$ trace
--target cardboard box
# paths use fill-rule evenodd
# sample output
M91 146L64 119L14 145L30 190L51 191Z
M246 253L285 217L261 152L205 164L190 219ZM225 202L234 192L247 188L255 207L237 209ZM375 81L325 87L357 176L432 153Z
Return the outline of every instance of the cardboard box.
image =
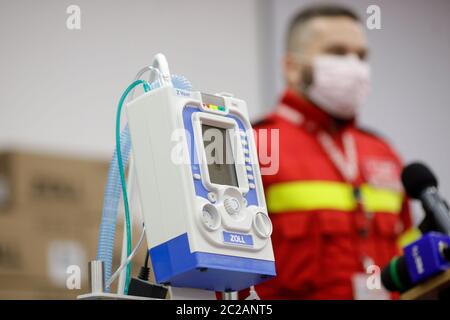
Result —
M0 276L4 279L10 279L10 282L0 281L0 290L21 291L26 292L38 291L67 290L67 281L72 272L78 272L81 286L84 291L88 292L88 261L95 258L96 248L97 230L88 228L68 229L63 230L57 229L49 229L43 230L41 226L25 220L0 219ZM75 265L76 271L68 268Z
M15 299L26 300L45 300L49 299L56 300L74 300L78 295L82 294L88 290L86 288L70 290L66 288L53 288L48 286L45 279L24 276L20 277L8 277L0 275L0 300L11 300Z
M75 298L78 294L88 293L88 262L96 258L97 245L103 204L103 194L109 164L101 161L92 161L21 152L0 153L0 298L42 299L46 298L57 299ZM67 270L68 265L79 265L81 273L81 290L67 290L66 283L68 277ZM119 217L116 232L113 273L120 263L123 228L123 220ZM132 261L133 275L137 275L145 259L147 244L145 238L138 254ZM135 228L133 239L133 247L137 242L141 231ZM114 292L117 282L113 286Z
M0 214L6 215L19 209L30 218L39 211L41 217L48 212L51 221L60 216L62 220L70 219L79 223L98 223L103 205L103 195L109 164L102 161L78 159L49 155L13 151L0 154ZM74 213L74 215L67 214Z
M88 262L96 258L99 229L95 227L72 225L61 226L49 225L30 220L0 217L0 299L17 297L21 299L43 299L44 294L53 299L75 299L79 294L89 293L88 274ZM123 224L119 221L116 227L116 234L114 247L113 272L119 267L123 232ZM68 267L74 265L78 266L81 273L81 289L68 290L66 284L69 277ZM132 261L132 276L137 276L145 260L147 245L146 239L144 239L138 252ZM135 225L133 233L133 248L136 244L140 235L140 231ZM117 279L111 288L113 293L117 290ZM25 215L16 212L9 217L19 217ZM152 272L150 272L150 282L154 279ZM151 260L149 266L151 271Z

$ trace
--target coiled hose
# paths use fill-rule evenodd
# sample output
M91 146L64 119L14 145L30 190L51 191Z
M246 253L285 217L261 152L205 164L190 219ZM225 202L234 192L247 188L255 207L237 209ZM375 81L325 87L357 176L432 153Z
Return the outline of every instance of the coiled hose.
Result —
M105 264L105 280L107 280L111 277L112 269L112 265L116 227L117 213L122 190L118 163L117 150L115 150L110 164L104 195L104 199L101 224L100 225L97 256L97 260L102 260ZM129 155L131 148L131 141L128 126L126 126L122 131L120 139L121 141L121 150L123 163L126 165L128 163ZM109 285L104 291L109 292Z
M128 161L131 145L131 141L128 126L120 132L121 120L121 112L125 101L129 93L136 87L142 84L146 92L150 90L150 86L147 81L137 80L132 83L124 92L118 104L116 122L116 147L109 171L106 188L105 187L104 205L102 215L102 221L100 225L100 232L98 246L97 260L102 260L105 264L105 280L108 281L111 275L113 252L118 204L120 199L120 191L122 191L125 213L125 218L127 242L127 256L131 255L131 227L124 169ZM131 272L130 266L128 263L127 268L125 287L124 293L127 294L128 290L128 284ZM106 287L104 291L109 292L111 287Z

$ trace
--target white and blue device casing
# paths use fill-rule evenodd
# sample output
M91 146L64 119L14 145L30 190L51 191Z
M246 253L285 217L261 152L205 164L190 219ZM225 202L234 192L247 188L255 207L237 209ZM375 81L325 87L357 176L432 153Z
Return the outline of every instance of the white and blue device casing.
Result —
M156 281L166 285L221 291L237 291L259 283L276 275L271 239L272 226L267 211L253 134L245 102L236 98L185 91L166 86L143 94L126 105L138 183L148 246ZM231 140L236 180L234 186L211 182L202 133L202 125L223 129Z

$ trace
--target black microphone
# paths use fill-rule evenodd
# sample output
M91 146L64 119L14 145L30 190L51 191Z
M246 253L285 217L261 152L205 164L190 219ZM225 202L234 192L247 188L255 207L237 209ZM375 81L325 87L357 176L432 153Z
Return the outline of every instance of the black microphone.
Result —
M383 285L388 291L395 292L400 292L402 293L414 287L420 282L424 281L424 279L418 280L416 275L415 279L410 274L415 274L414 271L417 267L416 262L411 263L411 255L412 251L406 251L405 255L393 258L383 269L381 273L381 280ZM450 264L450 246L443 245L442 247L436 243L427 249L426 252L422 252L422 256L416 254L415 259L420 258L429 260L428 256L439 256L448 262L443 262L444 266ZM439 266L433 273L428 275L425 280L443 270ZM430 272L429 265L428 264L425 271ZM415 242L420 242L421 240Z
M408 271L408 268L404 256L399 256L401 257L396 257L391 260L388 265L384 267L381 273L381 280L383 285L388 291L395 292L403 292L408 290L414 286L414 285Z
M431 215L436 225L437 231L450 235L450 214L448 206L439 194L438 191L438 183L437 179L430 169L423 164L419 163L413 163L404 168L401 177L402 181L407 194L412 198L420 200L427 215Z

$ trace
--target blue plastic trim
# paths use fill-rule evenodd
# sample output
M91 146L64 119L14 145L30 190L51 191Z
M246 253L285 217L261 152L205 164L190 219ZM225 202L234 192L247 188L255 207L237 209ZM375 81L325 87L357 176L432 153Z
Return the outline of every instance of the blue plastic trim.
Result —
M189 242L187 232L179 236L153 248L149 251L157 283L170 285L176 287L184 287L204 289L224 292L241 290L257 284L273 277L276 275L274 261L247 258L201 252L190 252Z

